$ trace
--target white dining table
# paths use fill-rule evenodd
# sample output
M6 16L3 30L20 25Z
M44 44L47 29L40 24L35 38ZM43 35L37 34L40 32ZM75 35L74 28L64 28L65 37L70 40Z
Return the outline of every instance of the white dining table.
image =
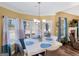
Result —
M41 53L42 52L46 52L46 50L50 50L53 51L57 49L62 46L62 43L59 42L54 40L55 41L48 41L44 40L41 42L33 40L35 39L28 40L30 39L27 39L23 42L25 42L26 49L24 50L25 54L24 55L28 54L27 55L29 56ZM42 43L47 43L52 45L49 47L43 48L40 46ZM28 46L27 44L26 46L26 41L33 41L35 43L33 44Z

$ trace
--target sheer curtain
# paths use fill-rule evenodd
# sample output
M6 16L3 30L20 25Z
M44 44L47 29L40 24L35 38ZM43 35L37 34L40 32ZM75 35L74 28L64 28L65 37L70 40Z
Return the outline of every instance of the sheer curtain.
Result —
M12 44L19 43L19 39L18 41L19 37L19 23L18 18L10 18L6 16L4 16L3 21L3 52L5 52L11 54L12 51L10 50L15 48L11 46L14 45ZM8 25L13 26L12 29L9 27L10 26ZM11 23L11 24L10 25L10 23Z
M68 27L67 22L67 18L63 17L65 18L59 17L58 24L58 41L61 41L62 38L64 38L64 41L67 41L67 34L68 36L67 29L67 25Z
M19 35L19 20L20 19L16 18L14 20L15 31L16 35L15 43L18 43L21 44L18 42L20 38Z
M7 20L8 22L8 18L9 17L5 16L3 18L3 52L7 52L6 45L7 47L7 37L8 25Z
M58 20L58 41L60 41L61 37L61 17L59 17Z

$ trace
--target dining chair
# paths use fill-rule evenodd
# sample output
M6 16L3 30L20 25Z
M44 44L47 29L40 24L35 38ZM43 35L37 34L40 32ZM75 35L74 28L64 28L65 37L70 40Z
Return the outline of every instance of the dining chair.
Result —
M73 30L73 33L70 33L70 38L69 36L72 47L79 50L79 41L77 41L77 39L75 37L75 32Z

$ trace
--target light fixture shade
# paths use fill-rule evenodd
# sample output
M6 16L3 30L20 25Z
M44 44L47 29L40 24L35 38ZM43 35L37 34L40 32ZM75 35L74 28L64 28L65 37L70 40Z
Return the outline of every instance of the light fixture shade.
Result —
M34 22L39 23L41 22L37 19L34 19Z
M34 22L37 22L37 19L34 19Z
M46 23L46 20L44 19L41 21L44 23Z

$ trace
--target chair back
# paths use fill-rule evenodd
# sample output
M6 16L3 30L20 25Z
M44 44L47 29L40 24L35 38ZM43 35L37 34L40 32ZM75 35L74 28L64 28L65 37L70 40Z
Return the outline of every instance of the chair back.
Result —
M75 43L75 37L71 34L70 33L70 37L69 37L72 44Z
M24 53L23 49L19 44L15 44L15 54L21 53L20 54L20 55L24 55Z
M70 38L71 45L74 47L74 45L76 42L75 38L72 34L71 32L69 39Z
M17 40L15 44L15 53L20 53L20 55L24 55L24 51L21 43L20 40Z

